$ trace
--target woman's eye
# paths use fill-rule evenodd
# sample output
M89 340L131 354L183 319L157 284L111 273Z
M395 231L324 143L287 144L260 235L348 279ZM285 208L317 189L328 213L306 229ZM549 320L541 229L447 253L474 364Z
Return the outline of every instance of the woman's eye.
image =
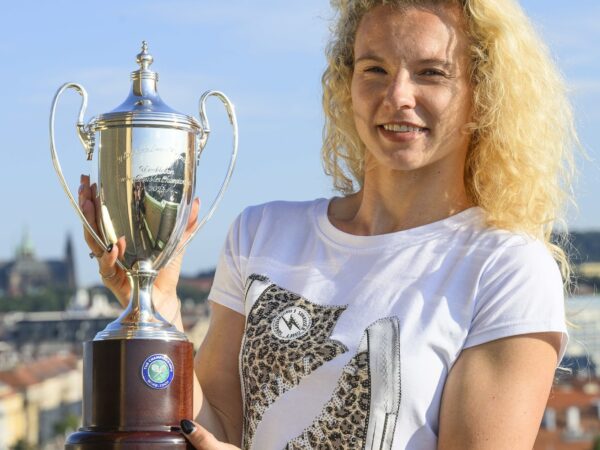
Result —
M371 67L367 67L365 70L365 72L374 73L379 73L384 74L387 72L381 67L377 66L373 66Z
M430 76L438 76L447 77L447 74L444 72L440 70L434 69L428 69L421 72L421 75Z

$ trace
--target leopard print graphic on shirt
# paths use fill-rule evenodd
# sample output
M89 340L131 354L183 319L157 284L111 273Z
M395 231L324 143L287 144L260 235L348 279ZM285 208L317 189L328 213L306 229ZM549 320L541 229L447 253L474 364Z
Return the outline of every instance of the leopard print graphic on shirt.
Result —
M401 394L399 324L397 317L379 319L365 330L356 354L344 368L336 388L331 397L313 423L298 436L287 443L284 450L391 450L399 410Z
M246 302L251 301L247 296L258 296L247 316L245 332L240 355L240 361L244 406L244 423L243 448L250 449L258 425L267 409L283 394L300 383L301 379L337 356L348 351L345 345L329 338L333 329L346 307L323 306L312 303L298 295L272 283L266 277L259 275L250 275L246 290Z
M300 435L288 443L284 450L305 450L309 449L330 450L363 449L364 445L370 401L370 388L369 377L368 352L364 351L355 355L348 364L344 367L342 375L330 401L326 404L321 413L315 420L313 424Z

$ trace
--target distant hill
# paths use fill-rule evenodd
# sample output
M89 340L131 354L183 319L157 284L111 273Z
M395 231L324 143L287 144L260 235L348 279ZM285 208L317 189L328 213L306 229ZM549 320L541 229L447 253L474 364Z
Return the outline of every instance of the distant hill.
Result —
M588 295L600 293L600 231L591 231L589 232L570 232L566 243L562 242L561 236L555 236L554 242L559 242L567 254L573 266L575 287L572 293Z
M593 231L589 232L569 232L569 244L564 248L573 264L578 265L583 263L600 262L600 231Z

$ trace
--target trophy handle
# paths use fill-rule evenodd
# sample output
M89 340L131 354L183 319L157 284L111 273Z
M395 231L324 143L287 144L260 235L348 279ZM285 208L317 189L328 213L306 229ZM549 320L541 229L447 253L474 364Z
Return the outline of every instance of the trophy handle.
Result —
M103 250L107 251L107 246L86 219L82 211L71 192L64 177L56 150L54 132L55 115L58 99L66 89L75 89L82 97L82 101L76 126L79 138L84 148L86 154L87 160L92 160L95 142L93 126L93 121L86 125L83 120L84 115L87 107L87 93L83 87L79 84L70 82L62 85L58 90L55 95L52 103L49 126L50 138L50 149L54 167L63 188L72 205L86 229ZM120 267L125 268L119 260L116 260Z
M199 142L197 160L199 161L200 155L207 141L210 132L210 128L206 112L206 101L210 96L214 96L220 99L223 103L226 109L233 131L233 147L227 172L218 193L212 203L207 213L197 224L191 233L174 254L173 258L179 255L185 248L197 233L206 223L212 216L221 200L230 181L234 168L237 156L238 144L238 126L234 106L225 94L219 91L208 91L203 93L199 101L200 120L202 131L198 138Z

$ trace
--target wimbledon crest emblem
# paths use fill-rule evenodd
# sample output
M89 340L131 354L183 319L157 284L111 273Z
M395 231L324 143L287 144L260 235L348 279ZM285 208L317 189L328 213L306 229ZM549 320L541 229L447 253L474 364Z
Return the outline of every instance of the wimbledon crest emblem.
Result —
M142 378L148 386L154 389L165 389L171 382L174 375L174 366L171 360L167 355L161 354L155 354L148 357L144 362L141 369Z

